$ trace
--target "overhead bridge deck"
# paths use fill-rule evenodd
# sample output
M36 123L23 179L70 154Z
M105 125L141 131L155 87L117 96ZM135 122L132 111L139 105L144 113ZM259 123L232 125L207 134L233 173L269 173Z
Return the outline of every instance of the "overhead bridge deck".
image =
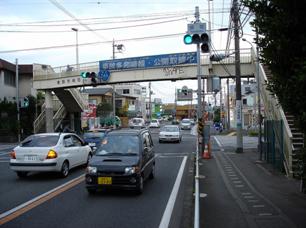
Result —
M92 86L91 78L81 78L81 72L99 72L99 62L98 62L83 63L78 66L74 65L57 67L53 68L51 66L35 64L34 66L33 85L35 89L45 89L47 90L59 88L69 88L87 86ZM182 64L180 65L175 65L151 68L137 69L111 70L109 80L105 81L98 79L96 85L123 83L172 80L170 81L193 79L197 78L197 64ZM235 77L235 62L234 57L231 56L219 62L210 63L208 55L201 55L201 66L202 72L201 76L204 78L209 76L208 69L211 63L212 73L223 78ZM240 61L241 69L241 77L254 77L255 67L252 56L251 49L241 49Z

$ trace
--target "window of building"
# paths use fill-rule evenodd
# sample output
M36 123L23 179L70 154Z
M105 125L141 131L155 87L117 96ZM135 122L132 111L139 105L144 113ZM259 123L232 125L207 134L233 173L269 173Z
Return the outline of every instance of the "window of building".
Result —
M89 99L89 104L92 104L97 105L97 100L95 99Z
M10 86L16 87L16 77L14 73L9 71L4 71L4 84Z
M249 87L245 87L245 92L248 93L246 92L251 92L251 88Z
M134 94L140 95L141 93L142 92L138 89L134 89Z
M123 89L123 94L130 94L130 93L129 89Z
M247 99L243 99L243 104L246 105L247 105Z

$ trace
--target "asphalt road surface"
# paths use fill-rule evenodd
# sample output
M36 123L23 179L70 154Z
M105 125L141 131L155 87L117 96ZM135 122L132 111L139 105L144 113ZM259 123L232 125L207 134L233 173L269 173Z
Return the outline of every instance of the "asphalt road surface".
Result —
M189 130L184 132L182 143L158 143L158 129L153 129L152 134L155 146L156 160L156 178L145 182L143 195L137 195L128 191L109 191L91 195L86 192L84 181L84 168L77 168L71 171L69 176L63 180L53 173L34 173L23 179L19 179L14 172L9 169L9 157L7 149L0 151L0 227L7 227L78 227L162 227L169 225L169 227L191 227L185 221L192 221L193 210L192 205L192 181L193 169L192 154L195 150L195 137L189 134Z

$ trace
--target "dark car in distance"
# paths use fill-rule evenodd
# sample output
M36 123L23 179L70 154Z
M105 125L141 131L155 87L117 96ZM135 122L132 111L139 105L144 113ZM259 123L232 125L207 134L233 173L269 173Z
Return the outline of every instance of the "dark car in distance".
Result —
M131 189L140 194L143 192L144 181L149 178L153 180L155 173L155 156L152 139L150 133L147 129L126 129L122 130L114 131L108 133L104 138L101 145L97 150L95 154L90 161L86 171L86 187L89 193L94 193L99 189L105 189L118 188Z
M88 143L88 144L92 149L94 151L100 146L102 141L104 137L107 132L112 131L109 129L94 129L92 130L86 131L83 135L83 137L84 141Z

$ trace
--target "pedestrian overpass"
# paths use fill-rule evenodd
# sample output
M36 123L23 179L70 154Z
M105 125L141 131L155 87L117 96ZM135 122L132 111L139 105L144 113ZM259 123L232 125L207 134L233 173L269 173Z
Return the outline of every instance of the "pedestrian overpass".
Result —
M34 124L34 131L35 133L44 127L46 132L52 132L60 125L61 121L65 116L69 116L72 129L76 128L74 119L80 118L80 113L88 106L87 101L77 88L88 86L93 86L91 78L81 78L81 72L97 72L101 71L101 61L85 63L76 65L53 67L46 65L34 64L33 71L33 87L38 90L45 90L45 103L41 112ZM282 167L284 167L288 176L293 176L300 171L294 169L300 161L297 158L301 150L300 134L294 128L280 105L278 104L277 97L273 96L266 88L266 83L269 79L269 73L268 69L260 64L259 67L259 83L264 109L265 123L273 122L271 126L265 125L265 133L263 150L267 153L272 150L272 159L279 162ZM115 67L107 71L107 77L103 79L103 74L96 82L94 86L123 83L154 81L170 81L193 79L197 79L197 65L195 61L185 62L180 62L179 56L174 62L170 57L178 54L171 54L169 55L162 55L163 59L158 59L154 55L154 59L158 64L149 67L121 69ZM208 78L215 75L221 78L235 78L235 59L231 56L218 62L211 62L208 55L203 54L200 59L201 73L201 78ZM247 78L254 77L256 70L256 56L253 49L240 49L240 56L241 77ZM117 65L124 66L125 62L117 60L107 60L108 66L113 66ZM54 93L61 102L55 113L52 99ZM145 61L153 58L149 56L147 57L135 57L143 62L145 67ZM137 64L134 60L129 65ZM281 125L275 124L276 120Z

